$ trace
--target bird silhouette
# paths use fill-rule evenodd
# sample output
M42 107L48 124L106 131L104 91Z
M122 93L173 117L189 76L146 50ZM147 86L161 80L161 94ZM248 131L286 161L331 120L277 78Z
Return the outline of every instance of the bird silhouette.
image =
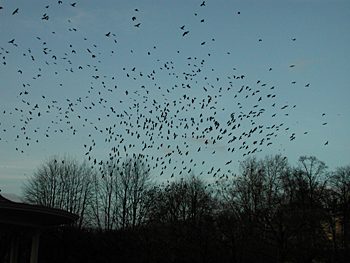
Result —
M12 13L12 15L18 14L19 10L19 8L16 8Z

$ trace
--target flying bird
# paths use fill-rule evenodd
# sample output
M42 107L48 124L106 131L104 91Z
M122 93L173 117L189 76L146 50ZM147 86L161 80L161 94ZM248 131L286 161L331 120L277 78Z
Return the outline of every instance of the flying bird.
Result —
M189 35L189 31L185 31L182 35L183 37L187 35L188 33Z
M49 20L49 16L45 13L45 15L44 13L41 19L44 20Z
M18 14L19 8L16 8L12 13L12 15Z

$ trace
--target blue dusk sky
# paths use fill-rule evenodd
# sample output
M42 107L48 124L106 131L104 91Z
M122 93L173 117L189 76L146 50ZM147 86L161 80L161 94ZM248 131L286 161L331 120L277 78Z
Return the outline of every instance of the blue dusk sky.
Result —
M250 156L262 157L273 154L282 154L295 166L300 155L313 155L326 163L330 170L349 164L350 142L350 89L349 84L350 62L350 1L344 0L206 0L202 0L66 1L37 1L2 0L0 6L0 189L20 195L24 181L44 162L53 155L68 155L81 161L104 162L112 156L124 158L133 154L143 154L150 166L154 180L166 180L194 174L208 180L238 172L239 162Z

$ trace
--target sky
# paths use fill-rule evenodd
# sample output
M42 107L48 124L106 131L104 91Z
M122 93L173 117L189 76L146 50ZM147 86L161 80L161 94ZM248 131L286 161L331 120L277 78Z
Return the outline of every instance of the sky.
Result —
M313 155L326 163L330 170L349 164L350 135L350 91L348 77L350 70L350 29L350 2L339 0L265 0L253 1L196 0L70 1L38 1L2 0L0 6L0 187L3 192L21 194L23 184L50 156L67 155L80 161L89 160L90 164L105 162L112 156L124 158L133 154L143 154L150 166L154 180L175 179L193 173L206 180L236 173L240 162L249 156L262 157L273 154L283 154L293 166L301 155Z

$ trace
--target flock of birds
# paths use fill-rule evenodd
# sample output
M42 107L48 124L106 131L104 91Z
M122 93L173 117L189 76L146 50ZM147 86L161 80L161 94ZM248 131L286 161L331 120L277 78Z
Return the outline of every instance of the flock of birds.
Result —
M210 59L217 55L212 47L204 56L187 56L186 49L169 50L167 57L159 56L157 45L128 50L128 60L117 62L123 64L119 70L111 71L108 61L116 61L120 56L118 50L120 39L117 32L110 30L101 33L100 40L93 39L69 18L64 24L64 30L53 31L45 35L33 36L34 45L28 47L15 36L0 44L0 72L12 71L14 56L22 62L15 65L18 82L15 106L2 109L0 120L0 143L11 144L19 154L30 153L33 144L44 144L61 136L73 137L82 142L81 151L93 167L102 170L105 165L111 165L127 156L136 155L142 156L151 171L163 176L173 177L184 176L193 172L211 176L217 179L227 177L233 170L238 160L265 150L273 144L279 137L286 136L293 142L299 136L287 122L297 106L293 103L280 103L281 88L261 79L252 80L237 67L231 67L226 74L216 70ZM56 3L44 6L41 17L42 23L49 23L55 14L54 9L59 7L78 8L80 3L68 3L63 0ZM131 30L142 31L143 22L139 15L142 11L135 7L129 21ZM187 24L178 26L178 41L186 41L196 28ZM206 23L206 18L202 17L201 10L208 7L206 1L200 1L194 15L200 25ZM0 6L0 18L6 12L12 15L14 20L24 12L20 7L10 11L6 6ZM198 48L215 43L215 36L198 43ZM326 113L321 113L321 125L327 125ZM274 70L270 67L266 67L266 75ZM66 42L65 37L59 37L68 35L72 42ZM309 88L311 83L304 83L302 87ZM291 44L297 40L294 36L290 38ZM152 68L143 66L145 60ZM264 40L257 37L257 45ZM242 16L238 10L235 16ZM7 125L9 119L14 125ZM230 56L229 50L224 56ZM289 69L297 67L292 64ZM54 41L59 42L59 48Z

